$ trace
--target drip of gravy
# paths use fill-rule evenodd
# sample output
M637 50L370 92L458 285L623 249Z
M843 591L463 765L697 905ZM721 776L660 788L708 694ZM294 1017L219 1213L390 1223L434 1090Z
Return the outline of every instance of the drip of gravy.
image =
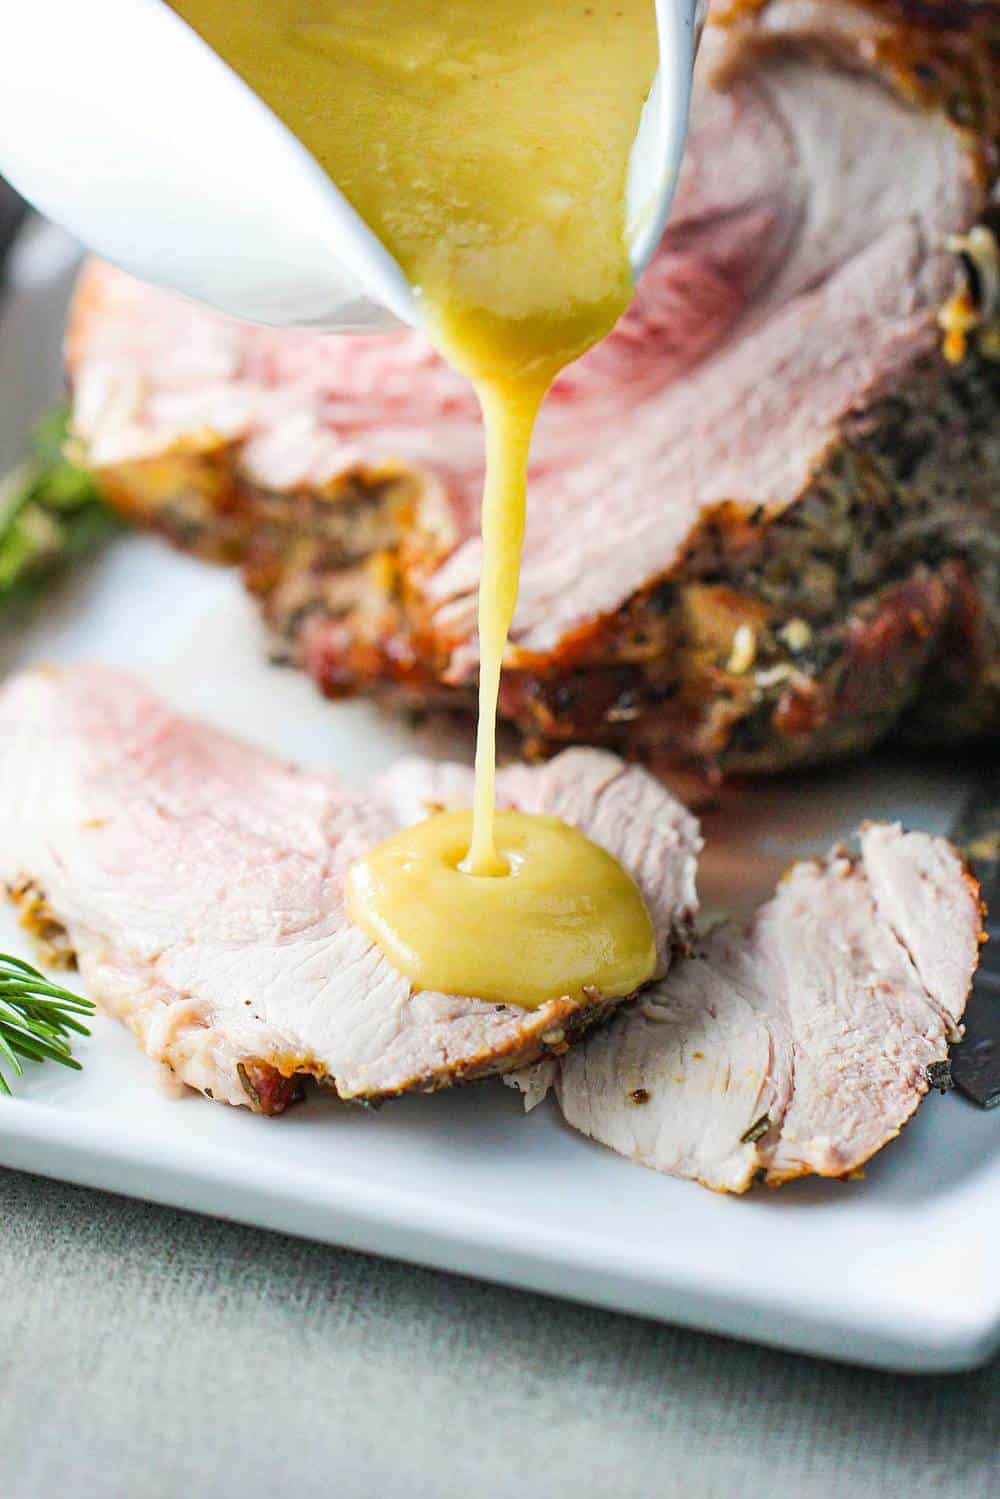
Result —
M436 815L396 836L354 866L347 881L350 913L416 986L532 1006L594 986L609 998L629 993L652 976L655 960L651 923L636 885L611 856L556 819L495 811L495 728L501 667L518 592L531 435L539 407L555 375L609 331L629 301L632 281L624 234L627 162L658 59L654 0L233 0L172 0L173 7L259 95L307 147L401 265L420 299L425 325L441 352L474 383L483 412L487 453L479 607L480 691L473 813Z

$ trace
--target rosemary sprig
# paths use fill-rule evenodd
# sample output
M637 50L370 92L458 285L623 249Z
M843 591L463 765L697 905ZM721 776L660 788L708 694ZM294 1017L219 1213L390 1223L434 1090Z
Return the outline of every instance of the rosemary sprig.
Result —
M21 1059L36 1061L50 1060L80 1071L80 1063L71 1055L72 1034L89 1035L89 1030L76 1016L94 1014L95 1007L92 1002L52 983L28 963L8 955L0 954L0 1094L10 1096L11 1090L4 1073L4 1066L19 1076L23 1073Z

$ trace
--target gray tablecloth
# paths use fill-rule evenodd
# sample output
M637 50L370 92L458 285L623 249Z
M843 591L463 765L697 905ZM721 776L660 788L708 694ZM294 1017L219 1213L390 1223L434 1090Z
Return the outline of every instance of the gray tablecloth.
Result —
M837 1367L382 1261L7 1172L0 1172L0 1490L1 1499L265 1499L397 1499L506 1496L721 1499L867 1499L871 1496L983 1499L1000 1493L1000 1364L969 1377L905 1378Z

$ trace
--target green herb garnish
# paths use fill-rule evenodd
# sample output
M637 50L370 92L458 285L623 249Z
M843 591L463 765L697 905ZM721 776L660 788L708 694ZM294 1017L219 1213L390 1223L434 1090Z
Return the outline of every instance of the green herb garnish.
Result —
M0 481L0 609L29 600L47 575L87 553L116 529L118 523L104 504L92 474L67 455L68 422L66 410L61 407L48 414L33 431L28 457Z
M756 1120L740 1137L740 1142L744 1144L756 1143L770 1129L771 1123L769 1114L765 1114Z
M37 1061L51 1060L80 1071L80 1063L72 1057L71 1034L90 1035L88 1028L76 1016L94 1014L95 1006L92 1002L50 982L32 966L11 956L0 954L0 1094L10 1096L11 1091L3 1070L6 1066L17 1076L23 1075L22 1059Z

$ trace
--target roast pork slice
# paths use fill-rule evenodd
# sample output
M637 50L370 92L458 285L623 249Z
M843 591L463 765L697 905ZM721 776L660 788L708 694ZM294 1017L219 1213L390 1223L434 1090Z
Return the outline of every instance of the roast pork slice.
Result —
M726 1192L744 1192L760 1173L772 1186L809 1173L840 1178L857 1169L900 1131L929 1088L928 1068L944 1059L960 1025L984 929L977 886L947 841L887 825L870 825L861 831L858 857L836 848L825 861L797 864L747 929L727 924L673 967L667 978L560 1061L544 1061L516 1080L533 1106L552 1082L565 1119L578 1130L640 1164Z
M543 409L534 444L523 576L500 707L533 748L578 741L683 755L726 768L772 769L860 750L898 726L944 738L1000 728L1000 291L992 192L1000 159L1000 90L995 7L961 0L779 0L726 4L726 22L706 31L688 149L668 230L627 314L609 338L561 376ZM467 385L437 358L421 335L329 338L236 325L93 264L80 284L67 341L76 437L116 505L191 549L240 561L281 649L332 694L364 691L475 712L478 514L484 452L478 412Z
M376 1100L411 1090L433 1090L558 1052L610 1007L596 991L585 1003L557 997L536 1011L426 992L415 993L346 915L342 885L347 866L372 845L440 802L470 803L471 779L462 769L412 761L397 769L381 792L355 795L328 775L307 773L176 714L136 683L103 669L30 670L0 691L0 876L39 935L73 953L87 992L128 1024L145 1053L167 1064L181 1081L218 1100L280 1113L310 1075L348 1099ZM654 920L664 969L695 908L694 867L700 842L695 821L656 781L605 752L571 751L541 769L503 771L497 785L501 802L558 814L600 841L634 873Z

